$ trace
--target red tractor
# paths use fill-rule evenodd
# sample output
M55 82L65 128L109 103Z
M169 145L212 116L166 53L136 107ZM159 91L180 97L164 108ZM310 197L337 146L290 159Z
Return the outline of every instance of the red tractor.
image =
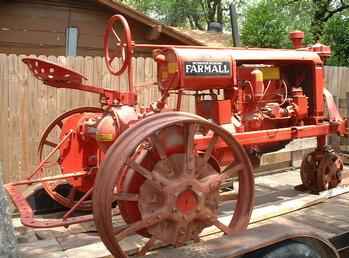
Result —
M302 47L303 32L295 32L290 35L296 49L215 48L191 46L172 46L136 44L132 41L130 29L124 17L116 15L109 20L105 34L105 58L107 67L113 75L118 76L127 71L129 76L129 92L122 92L83 84L84 76L55 64L35 58L23 59L35 77L48 86L73 89L99 94L101 106L77 108L60 115L43 132L38 151L40 162L31 175L25 180L7 184L6 188L21 215L22 222L25 226L47 228L94 220L102 240L114 257L128 257L120 246L120 241L134 233L150 239L139 253L144 254L154 246L155 241L178 246L191 240L198 241L204 228L214 225L226 234L237 234L247 228L254 204L254 189L253 164L257 164L261 154L281 149L293 139L317 137L317 149L304 158L301 169L302 182L306 188L316 192L335 187L340 183L343 164L338 155L326 145L326 136L332 134L347 135L347 123L338 112L331 95L324 87L324 62L331 49L321 44L306 48ZM160 99L141 112L137 107L137 96L134 90L131 61L135 48L152 48L158 71L157 85L161 95ZM35 217L31 208L18 188L22 185L28 186L39 183L54 200L69 209L62 218L41 220ZM225 224L217 219L221 202L221 187L233 184L234 191L230 202L232 214L231 220ZM182 95L191 95L195 97L196 115L180 111ZM171 93L177 96L177 107L171 111L166 102ZM115 57L121 58L123 64L116 70L111 63ZM113 52L109 41L113 36L116 41ZM77 216L79 210L92 212L90 214ZM122 225L114 223L116 216L124 221ZM116 30L114 26L122 24L122 32ZM325 106L329 111L329 117L325 116Z

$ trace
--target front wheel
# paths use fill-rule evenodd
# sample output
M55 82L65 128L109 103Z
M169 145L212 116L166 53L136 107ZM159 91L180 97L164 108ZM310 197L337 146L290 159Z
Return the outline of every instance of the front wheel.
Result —
M144 254L153 247L156 241L177 246L184 244L189 240L200 241L200 234L205 227L214 226L228 235L238 233L245 230L249 222L254 203L254 182L251 165L244 150L231 134L222 128L198 116L181 112L166 112L146 118L124 132L117 140L110 149L97 176L93 199L93 208L96 226L103 242L115 257L127 257L126 250L122 249L119 242L129 236L137 234L149 239L139 253ZM226 204L230 205L231 215L221 220L220 216L222 200L220 194L221 185L228 179L233 179L236 199ZM221 170L214 157L215 149L219 146L223 146L228 149L232 158L231 163ZM113 215L113 204L117 200L121 216L124 221L123 225L112 223L118 220Z

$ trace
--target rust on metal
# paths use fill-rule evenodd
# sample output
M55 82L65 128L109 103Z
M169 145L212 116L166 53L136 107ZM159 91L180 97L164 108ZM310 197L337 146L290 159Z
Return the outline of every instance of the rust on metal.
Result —
M227 131L197 116L178 112L165 112L155 116L151 116L139 122L123 133L109 151L109 157L102 163L101 172L97 176L93 199L95 222L102 240L115 257L128 257L121 249L119 242L126 237L137 232L145 236L151 236L165 243L179 245L191 240L197 239L201 231L209 225L215 225L226 234L231 234L243 231L247 226L254 202L254 187L252 169L247 156L242 148L230 135ZM197 150L193 144L195 132L199 132L201 128L216 135L226 143L234 159L224 170L220 171L203 158L199 158ZM217 210L219 202L219 188L224 181L233 176L237 176L239 185L235 210L229 225L224 225L219 222L217 216ZM114 189L122 193L137 193L140 201L136 202L132 199L119 202L120 213L129 226L114 235L111 212L113 199ZM147 148L147 144L149 149L147 153L141 160L137 159L137 148ZM138 175L145 176L141 180Z

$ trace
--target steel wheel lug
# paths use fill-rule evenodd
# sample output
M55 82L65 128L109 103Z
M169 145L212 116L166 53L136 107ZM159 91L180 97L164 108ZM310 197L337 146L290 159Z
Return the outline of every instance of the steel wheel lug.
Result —
M157 194L154 194L151 199L151 203L157 203L157 199L158 199L156 195Z

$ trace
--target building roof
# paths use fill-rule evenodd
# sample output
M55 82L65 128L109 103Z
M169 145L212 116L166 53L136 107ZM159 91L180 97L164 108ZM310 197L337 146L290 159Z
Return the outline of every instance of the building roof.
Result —
M221 47L225 47L232 46L231 35L224 33L211 32L196 30L192 30L174 27L168 26L157 21L127 5L123 4L118 1L114 0L96 0L100 3L112 9L144 24L150 27L155 28L165 34L178 40L184 44L189 45L208 46Z
M163 33L180 41L187 45L205 45L194 38L190 37L190 36L180 32L172 27L163 24L138 11L131 7L114 0L96 0L100 3L105 5L112 9L144 24L161 31Z
M231 34L228 33L216 32L198 30L186 29L187 28L172 27L172 28L181 33L193 38L198 41L202 43L203 45L211 47L232 47L233 43Z

